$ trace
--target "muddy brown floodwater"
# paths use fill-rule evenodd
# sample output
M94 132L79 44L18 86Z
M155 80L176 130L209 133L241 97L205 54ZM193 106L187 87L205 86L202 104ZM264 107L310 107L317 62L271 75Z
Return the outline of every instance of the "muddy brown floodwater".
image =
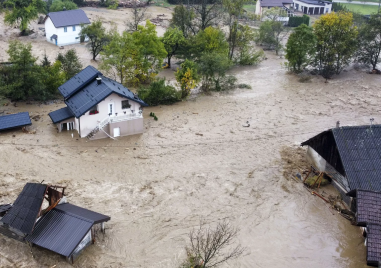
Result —
M368 124L371 116L380 121L380 76L366 74L362 71L351 70L325 83L321 77L314 77L310 83L299 83L295 77L287 74L280 64L283 60L267 52L268 59L256 67L237 68L232 71L241 83L251 84L252 90L236 90L225 94L201 95L171 106L152 107L144 110L145 134L120 138L116 141L108 139L89 141L72 137L70 132L57 133L47 114L64 104L21 104L1 107L0 111L13 112L29 111L32 116L41 114L41 120L32 122L37 134L27 134L17 130L0 134L0 203L13 202L26 182L41 182L66 185L69 202L112 216L104 236L99 236L95 245L87 248L73 267L177 267L183 258L188 232L203 219L212 224L226 218L240 229L238 241L248 249L244 256L222 267L308 267L357 268L366 267L366 252L359 229L332 211L318 198L310 195L300 184L286 176L291 164L303 158L304 150L298 148L301 142L322 131L335 126L339 119L342 125ZM26 245L0 235L0 267L71 267L62 257L46 250L33 248L34 259ZM147 115L154 111L160 120L155 121ZM243 127L246 121L250 121L250 128ZM170 76L170 70L161 74Z

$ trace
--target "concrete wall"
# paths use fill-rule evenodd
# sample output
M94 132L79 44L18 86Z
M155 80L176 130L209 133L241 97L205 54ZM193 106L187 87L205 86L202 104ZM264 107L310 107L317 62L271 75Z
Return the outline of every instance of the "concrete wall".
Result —
M79 25L75 25L75 31L73 31L73 26L67 26L67 32L64 31L64 27L56 28L50 18L48 17L45 22L45 24L46 40L51 43L55 44L55 39L51 40L50 41L50 37L54 34L58 35L57 41L57 45L60 46L68 45L73 44L80 43L80 41L79 34L81 30L81 26ZM88 38L84 40L88 42Z
M135 113L139 111L140 104L133 101L129 100L130 105L131 103L131 108L127 109L122 109L122 101L128 99L123 98L118 95L113 93L104 100L98 104L98 108L99 114L90 115L89 112L80 117L80 131L81 137L86 137L97 125L99 123L103 120L109 117L109 104L113 104L114 109L113 113L110 117L114 117L116 113L123 116L126 111L126 115L131 114L131 110L135 110ZM128 120L131 121L133 120ZM122 135L122 130L121 133Z
M114 129L116 128L120 128L120 136L125 136L137 134L140 134L144 132L144 129L143 118L138 118L138 119L123 121L122 122L110 123L109 127L110 131L110 133L109 131L110 136L114 137Z

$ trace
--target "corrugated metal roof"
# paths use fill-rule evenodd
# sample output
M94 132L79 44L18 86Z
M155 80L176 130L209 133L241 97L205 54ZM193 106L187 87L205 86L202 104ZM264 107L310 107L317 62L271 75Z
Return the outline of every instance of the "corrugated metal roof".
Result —
M367 226L367 264L372 266L376 266L378 267L381 262L381 225L369 224Z
M64 203L59 205L55 207L55 211L56 210L67 213L68 214L82 218L86 220L91 221L95 224L103 222L110 220L110 217L90 210L77 206L68 203Z
M0 221L4 224L13 228L25 234L31 234L41 207L44 197L46 191L47 185L43 184L33 183L27 183L9 211Z
M36 227L32 234L27 236L25 239L30 242L39 246L50 250L64 256L69 257L91 228L93 226L93 222L66 213L59 210L53 209L45 215L37 222Z
M325 3L333 4L331 3L326 1L312 0L297 0L299 1L310 5L321 6L325 6Z
M54 111L50 113L49 114L50 117L54 124L58 123L67 119L74 117L74 115L68 107L65 107L58 110Z
M22 113L12 114L8 115L0 116L0 130L12 129L13 128L20 127L28 125L31 125L32 123L30 119L29 114L28 112L20 112Z
M84 24L90 24L90 22L87 16L84 11L80 9L75 9L77 10L72 10L55 12L51 12L46 16L50 17L55 27L57 28L61 27L79 25L83 23Z
M90 65L89 65L80 72L71 78L62 85L57 88L66 100L68 98L84 87L90 82L94 80L98 75L102 75L102 73L97 70L97 69Z

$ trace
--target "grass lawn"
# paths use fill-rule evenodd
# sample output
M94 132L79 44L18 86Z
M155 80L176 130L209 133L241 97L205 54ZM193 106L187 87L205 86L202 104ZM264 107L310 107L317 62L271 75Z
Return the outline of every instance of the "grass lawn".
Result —
M378 6L372 5L351 4L344 3L340 3L341 5L346 7L347 8L351 11L358 12L365 15L369 15L373 13L377 13L378 11Z
M244 5L243 8L248 12L250 12L255 13L256 5L252 4L250 5Z

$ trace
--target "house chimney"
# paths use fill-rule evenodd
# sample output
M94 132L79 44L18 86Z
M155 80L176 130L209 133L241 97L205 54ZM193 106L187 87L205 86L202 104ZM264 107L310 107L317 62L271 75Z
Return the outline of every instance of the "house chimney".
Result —
M97 82L97 85L100 85L102 82L102 78L98 77L96 78Z
M63 7L63 11L66 11L66 7Z
M340 121L337 121L336 124L336 128L339 128L340 126Z
M371 125L370 123L371 127L373 124L374 118L370 118L370 121Z

